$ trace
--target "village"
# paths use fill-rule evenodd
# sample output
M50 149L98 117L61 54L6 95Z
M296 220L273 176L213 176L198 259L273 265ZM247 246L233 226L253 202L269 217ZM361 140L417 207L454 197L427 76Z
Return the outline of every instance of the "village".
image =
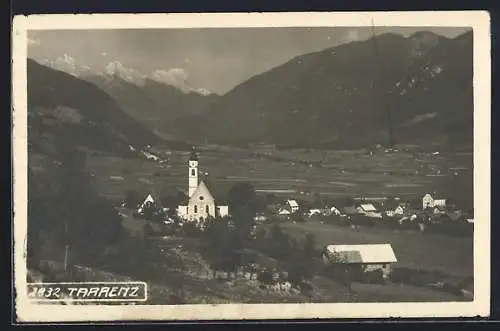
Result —
M377 198L349 197L331 200L309 192L301 192L293 195L268 193L263 195L256 193L252 185L246 182L236 183L225 196L219 197L213 192L214 183L198 169L201 157L194 147L186 163L187 189L173 196L164 197L152 190L144 196L129 191L118 207L124 219L144 220L139 236L167 239L177 237L189 237L209 242L206 254L214 273L209 277L222 280L241 279L257 283L268 290L288 293L299 292L308 287L307 279L321 273L343 285L351 291L353 283L385 284L396 283L442 290L463 299L472 299L473 293L471 276L458 278L439 271L422 268L408 268L409 262L400 266L399 256L404 255L391 240L351 240L348 245L335 239L318 240L330 227L356 235L376 231L391 232L389 238L402 238L409 235L472 238L474 218L470 211L466 211L433 192L411 199L392 197ZM285 230L298 233L295 237Z

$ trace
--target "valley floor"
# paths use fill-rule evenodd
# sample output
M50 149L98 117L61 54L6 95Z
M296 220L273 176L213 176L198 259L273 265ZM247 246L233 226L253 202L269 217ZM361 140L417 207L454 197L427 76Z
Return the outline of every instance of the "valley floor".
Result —
M262 156L256 156L251 150L212 150L200 152L200 170L207 172L221 191L226 191L237 181L250 181L257 190L293 189L298 192L308 190L334 196L399 195L410 195L417 196L435 184L438 177L430 176L438 167L447 177L454 166L470 169L470 155L454 156L452 160L442 157L424 156L417 158L408 153L395 155L383 153L372 159L364 152L329 152L324 162L327 166L318 167L310 165L322 154L298 151L279 160ZM200 256L196 245L186 238L155 239L159 248L164 254L165 280L160 283L147 279L135 279L149 282L150 304L168 304L173 296L181 296L179 303L218 303L243 302L248 303L281 302L377 302L420 301L455 301L464 299L442 291L421 287L389 283L385 286L354 283L351 291L332 280L318 275L312 279L313 291L306 295L302 293L289 294L277 293L267 289L261 289L255 281L220 281L212 278L209 266ZM311 220L304 223L285 223L281 225L283 231L302 237L307 233L315 234L318 249L328 244L392 243L398 259L398 265L414 269L439 270L460 278L473 276L473 244L471 239L453 238L429 234L398 232L382 229L361 229L356 231ZM160 191L166 187L174 188L187 186L187 172L186 161L189 153L159 152L164 163L131 158L127 159L101 154L88 154L87 166L100 194L118 201L124 198L126 190L136 190L145 194L153 190ZM95 270L88 269L86 281L98 281L119 276ZM125 211L124 227L140 230L142 223ZM169 263L173 259L179 262L175 266ZM297 161L309 158L310 163Z

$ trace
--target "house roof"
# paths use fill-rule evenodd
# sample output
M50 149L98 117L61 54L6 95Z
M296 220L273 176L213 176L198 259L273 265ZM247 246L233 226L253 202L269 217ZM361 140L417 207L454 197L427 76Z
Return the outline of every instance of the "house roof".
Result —
M287 200L287 203L292 207L298 207L298 204L296 200Z
M398 261L391 245L389 244L361 244L359 245L330 245L326 246L326 251L331 254L338 254L340 257L342 262L347 263L393 263Z
M143 209L148 201L149 201L155 204L156 206L161 207L162 207L161 200L158 194L154 191L153 191L148 194L145 197L140 204L138 208L139 212Z
M377 210L373 204L369 203L370 204L360 204L359 206L365 211L375 211Z
M143 200L142 200L141 204L143 204L151 197L154 202L159 204L161 201L159 193L153 190L147 194L145 195Z
M278 213L281 215L289 215L290 213L291 212L285 209L280 209Z
M205 186L214 199L216 204L219 205L227 205L227 200L223 194L217 194L217 192L212 189L213 186L210 181L205 178L201 179L196 190L198 190L201 186ZM185 205L189 203L190 198L186 195L184 199L182 200L181 205Z

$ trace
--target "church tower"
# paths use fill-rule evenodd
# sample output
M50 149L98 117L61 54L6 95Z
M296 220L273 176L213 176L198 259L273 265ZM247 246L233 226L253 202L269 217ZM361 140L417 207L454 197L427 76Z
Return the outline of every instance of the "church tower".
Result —
M188 193L189 197L191 197L193 193L194 193L198 186L198 156L193 146L193 148L188 163L189 172L188 181Z

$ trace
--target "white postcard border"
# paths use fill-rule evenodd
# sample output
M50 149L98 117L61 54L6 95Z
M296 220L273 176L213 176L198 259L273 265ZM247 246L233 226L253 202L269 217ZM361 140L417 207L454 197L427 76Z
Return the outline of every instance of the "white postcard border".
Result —
M491 81L490 17L487 11L426 11L418 12L269 13L168 14L80 14L18 16L14 17L13 34L13 105L14 223L14 261L17 320L21 322L114 321L123 320L205 320L351 318L426 317L488 316L490 307L490 135ZM39 305L31 303L26 298L27 174L27 62L27 30L86 29L191 28L252 27L314 27L343 26L358 27L373 26L428 26L472 27L474 40L474 193L475 215L474 250L474 300L470 302L406 303L254 304L196 305L150 305L118 306L94 305Z

